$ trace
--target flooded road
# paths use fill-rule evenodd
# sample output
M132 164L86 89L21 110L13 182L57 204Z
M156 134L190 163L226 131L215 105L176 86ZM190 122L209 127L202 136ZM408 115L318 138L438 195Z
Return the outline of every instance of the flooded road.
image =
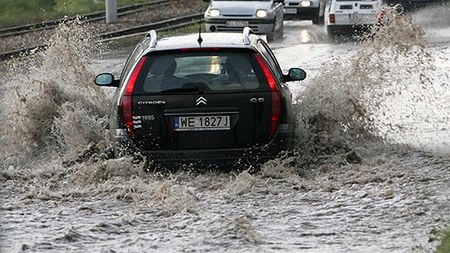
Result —
M102 71L119 73L124 61L123 57L100 59L92 51L94 46L77 38L84 30L61 28L51 48L40 58L10 63L2 68L0 88L3 124L0 128L1 137L0 198L0 252L432 252L437 245L440 231L450 226L450 156L449 100L450 46L449 24L442 26L432 25L432 20L420 18L427 13L415 15L417 26L405 19L400 27L386 27L396 31L398 39L385 37L391 30L381 31L379 38L367 43L352 42L334 43L328 41L323 28L306 22L286 21L284 39L271 44L283 68L300 66L310 74L305 82L290 85L295 94L298 119L298 150L295 156L267 162L258 173L250 173L245 169L230 173L211 171L207 168L187 167L173 173L144 172L141 165L128 157L113 159L108 156L108 142L105 131L109 89L101 90L92 84L94 74ZM448 13L448 6L432 10L438 19L440 12ZM420 37L420 27L425 27L425 34Z

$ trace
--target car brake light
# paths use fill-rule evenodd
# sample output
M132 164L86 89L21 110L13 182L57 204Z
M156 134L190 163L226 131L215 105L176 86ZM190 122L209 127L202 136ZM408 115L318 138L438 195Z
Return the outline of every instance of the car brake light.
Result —
M132 96L135 84L138 76L141 70L144 63L146 62L147 58L145 55L144 57L142 57L133 71L131 76L125 88L125 91L123 95L122 100L123 120L124 122L128 131L130 138L134 137L133 119L132 110Z
M335 23L335 14L329 14L329 22L331 23Z
M380 12L379 14L378 12L378 16L377 19L379 23L382 23L384 18L384 12Z
M255 54L257 60L263 71L266 78L268 82L269 87L271 91L272 101L271 125L271 136L273 136L278 125L279 117L280 117L281 97L277 84L273 75L266 64L260 54Z

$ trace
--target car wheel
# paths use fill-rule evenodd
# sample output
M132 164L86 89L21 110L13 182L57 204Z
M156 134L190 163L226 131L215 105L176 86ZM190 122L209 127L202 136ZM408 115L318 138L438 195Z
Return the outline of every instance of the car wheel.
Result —
M267 41L270 42L275 40L275 33L274 32L266 34Z
M332 32L329 32L328 35L329 39L333 42L336 42L336 34Z
M275 30L276 24L276 20L274 20L273 25L273 31L271 33L267 33L266 35L268 43L269 42L274 41L276 36L277 30Z
M318 19L318 24L320 25L324 25L325 23L325 17L323 16L319 16Z
M325 21L324 19L325 19L323 15L321 16L320 17L320 12L316 12L318 13L314 16L312 20L313 24L322 25L326 22Z
M336 40L336 35L332 26L327 26L327 33L329 40L331 40L333 42L337 41Z
M281 39L283 38L284 32L284 24L282 24L278 32L278 38Z
M319 16L315 16L312 20L313 24L317 24L315 25L320 24L320 20L319 22L320 18Z

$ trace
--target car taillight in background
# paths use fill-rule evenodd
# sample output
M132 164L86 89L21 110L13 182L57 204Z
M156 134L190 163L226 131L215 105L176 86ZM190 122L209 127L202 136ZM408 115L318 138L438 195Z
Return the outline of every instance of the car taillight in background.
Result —
M278 88L277 84L273 75L267 66L260 54L255 54L255 56L257 60L263 71L268 83L271 92L272 98L272 103L271 124L271 136L273 136L277 128L280 115L281 99L281 95Z
M329 22L331 23L335 23L335 14L329 14Z
M379 12L377 16L377 19L378 23L382 23L383 22L385 13L383 12Z
M144 63L146 62L147 58L147 56L145 56L141 58L133 71L131 76L129 80L126 85L124 95L123 93L122 102L123 120L125 124L129 134L130 138L133 138L134 136L133 118L132 111L132 96L134 88L136 81Z

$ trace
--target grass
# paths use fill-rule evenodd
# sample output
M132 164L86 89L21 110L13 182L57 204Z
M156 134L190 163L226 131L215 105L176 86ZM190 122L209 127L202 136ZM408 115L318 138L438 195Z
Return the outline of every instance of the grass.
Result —
M449 229L442 240L440 245L437 249L436 253L450 253L450 229Z
M0 28L12 27L54 19L61 18L65 16L71 16L104 10L105 8L105 0L0 0ZM118 5L121 6L137 3L151 1L149 0L118 0Z
M204 28L203 24L201 24L197 24L199 23L184 27L171 30L164 31L158 32L158 36L161 37L167 37L179 35L183 34L196 33L198 32L199 28L200 25L201 25L202 29L202 32L204 32Z

